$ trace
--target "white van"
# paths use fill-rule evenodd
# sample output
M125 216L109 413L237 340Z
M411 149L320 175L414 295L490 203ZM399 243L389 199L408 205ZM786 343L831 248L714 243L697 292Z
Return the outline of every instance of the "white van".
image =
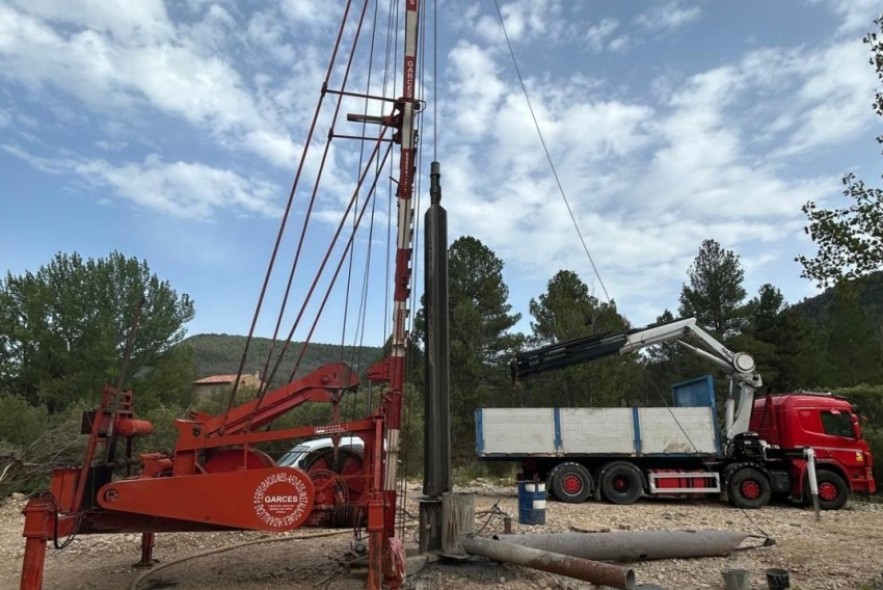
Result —
M333 447L333 442L331 438L321 438L302 442L293 447L287 452L277 461L277 465L281 467L291 467L303 469L307 462L308 457L315 452ZM339 448L345 449L355 452L361 456L364 451L364 441L358 436L340 437Z

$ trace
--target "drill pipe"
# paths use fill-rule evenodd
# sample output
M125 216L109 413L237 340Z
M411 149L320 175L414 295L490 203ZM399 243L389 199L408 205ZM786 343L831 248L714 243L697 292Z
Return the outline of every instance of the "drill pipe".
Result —
M605 561L639 561L661 559L725 556L735 550L749 535L737 532L722 530L658 530L596 533L516 534L496 535L494 539L546 551L550 551L585 559Z
M473 537L463 539L463 548L469 554L483 556L496 561L511 563L557 574L564 575L596 584L624 590L635 590L635 575L631 569L522 546L483 538Z

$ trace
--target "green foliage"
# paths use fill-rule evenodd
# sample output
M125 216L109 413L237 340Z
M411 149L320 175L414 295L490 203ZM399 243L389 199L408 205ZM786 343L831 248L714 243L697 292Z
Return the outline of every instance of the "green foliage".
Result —
M633 404L644 405L658 405L661 398L668 400L668 389L671 384L707 373L707 368L701 366L698 360L675 342L668 342L647 348L642 352L646 360L641 381L642 394L631 400ZM669 323L676 319L670 310L666 309L663 313L656 317L655 323Z
M849 290L857 300L857 304L861 306L870 317L883 317L883 271L869 274L853 280L848 281L849 285ZM815 296L794 304L792 308L800 311L801 314L816 323L827 321L829 316L832 303L837 293L836 289L830 288Z
M583 336L618 329L622 329L626 326L625 319L616 312L615 303L603 303L589 293L588 287L574 271L561 270L547 283L547 291L536 300L532 299L529 306L530 313L534 319L531 325L533 332L533 342L538 345L564 341Z
M629 323L618 312L614 303L603 303L590 294L588 288L573 271L561 270L548 282L547 291L536 300L531 300L529 308L534 320L531 324L533 335L530 342L540 345L565 341L585 336L626 329ZM558 405L563 406L586 406L618 404L620 399L631 397L638 380L638 356L629 355L613 357L546 373L531 379L523 385L526 391L519 393L522 403L540 406Z
M834 393L847 399L854 404L859 405L859 413L862 418L863 436L868 442L874 461L873 472L878 485L878 493L883 494L883 383L875 384L862 384L851 387L841 388L835 388Z
M36 439L46 428L49 416L45 406L33 406L20 396L5 394L0 394L0 440L10 445L20 447L25 446Z
M829 286L845 278L854 278L863 274L883 267L883 190L865 185L863 181L857 179L852 172L843 177L843 196L854 201L849 207L834 209L821 209L813 202L807 203L801 208L810 221L805 231L818 246L818 251L814 259L800 255L796 259L803 267L802 277L815 280L819 286Z
M727 341L732 348L748 352L755 358L758 372L763 376L764 384L776 391L785 391L789 389L811 388L824 381L828 363L823 346L822 333L798 309L790 306L785 302L780 290L771 284L764 284L759 290L757 296L751 299L745 307L746 321L743 333Z
M679 313L684 317L696 317L699 325L720 337L728 336L739 331L742 325L744 312L741 304L747 293L743 287L744 272L738 257L733 251L723 249L717 241L709 239L703 242L696 257L688 270L689 286L685 284L682 288Z
M0 499L13 492L32 493L46 488L52 468L63 465L75 465L81 463L85 447L85 437L78 435L81 421L82 408L77 403L62 412L50 415L44 407L33 407L18 398L5 396L0 399L0 407L7 422L0 431L0 473L4 474L0 482Z
M496 403L507 389L507 374L504 368L516 347L520 344L522 337L508 331L520 320L520 314L512 314L508 298L508 289L502 278L503 264L492 251L475 238L462 236L449 247L450 358L451 366L452 423L453 456L455 461L474 461L474 411L478 406Z
M191 348L179 345L160 353L150 367L146 368L132 378L131 387L136 393L137 404L140 411L145 411L164 406L177 407L189 407L194 403L192 382L195 378L194 362Z
M199 334L186 339L181 343L191 349L198 376L236 373L244 350L247 338L243 336L222 334ZM304 353L295 377L301 377L325 364L336 362L345 362L360 372L381 358L381 349L377 347L357 347L310 343ZM272 339L256 337L251 342L243 371L249 374L257 372L263 374L271 349L273 354L270 366L271 371L283 346L280 342L273 345ZM292 342L285 352L278 371L271 382L276 386L287 383L304 343Z
M865 273L883 268L883 189L868 186L851 172L843 177L843 196L852 201L849 206L835 209L821 209L813 202L806 203L802 209L809 221L806 232L819 247L815 258L800 256L795 259L803 266L802 276L816 281L819 286L828 286L845 279L855 278ZM869 45L872 55L868 62L874 66L879 79L883 82L883 40L875 31L864 36L864 42ZM873 106L876 113L883 117L883 91L877 90ZM883 15L874 21L883 33ZM883 135L877 141L883 144Z
M834 389L834 393L847 399L851 402L858 405L860 409L860 414L868 421L866 423L883 430L883 384L861 384L850 387L839 387ZM883 453L881 456L881 464L883 464Z
M883 376L878 348L873 345L876 330L880 323L881 318L876 318L876 322L870 321L865 311L859 304L855 284L843 281L834 288L835 293L827 322L828 333L827 346L827 353L832 365L832 382L842 386L855 385L870 379L876 380Z
M880 488L883 486L883 429L880 428L866 427L863 432L863 436L868 442L873 459L874 457L873 473L878 489L878 494L881 494Z
M418 388L413 385L406 385L403 398L402 437L400 460L402 473L409 477L421 477L423 473L424 461L424 426L425 422L423 389L422 382Z
M8 275L0 284L0 391L20 395L33 405L45 404L50 413L60 412L78 399L96 400L104 383L116 383L121 369L127 337L139 305L143 301L139 325L128 367L130 375L136 375L157 363L184 334L184 324L194 316L192 300L186 294L178 295L168 283L151 274L146 263L114 252L106 258L84 260L77 254L57 254L53 260L35 273L28 272L21 276Z
M178 437L178 431L174 426L175 419L184 418L186 413L185 408L174 404L156 406L143 413L138 412L138 416L151 421L154 426L154 430L150 436L143 439L135 439L135 453L154 451L169 451L173 449Z

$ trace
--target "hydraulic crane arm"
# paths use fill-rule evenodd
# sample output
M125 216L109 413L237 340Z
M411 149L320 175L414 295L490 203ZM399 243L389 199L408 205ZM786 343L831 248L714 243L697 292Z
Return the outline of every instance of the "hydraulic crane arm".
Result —
M697 355L712 362L724 371L740 389L738 412L734 412L734 400L731 393L727 400L725 421L727 439L731 440L735 435L747 430L755 390L762 386L762 378L756 371L753 356L743 352L733 352L697 325L695 317L640 328L617 334L609 333L580 338L550 345L517 354L510 364L510 369L513 379L571 366L610 356L633 352L652 345L675 341ZM698 340L702 348L682 341L691 336Z

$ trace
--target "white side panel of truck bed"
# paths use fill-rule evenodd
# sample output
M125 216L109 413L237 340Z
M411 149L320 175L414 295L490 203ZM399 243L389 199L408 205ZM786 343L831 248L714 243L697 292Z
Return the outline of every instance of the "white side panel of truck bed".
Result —
M639 408L641 436L641 449L643 454L671 454L690 453L711 454L716 453L714 416L710 407L673 407L671 408Z
M483 454L535 454L556 455L555 442L554 414L552 408L486 408L481 410L481 428L483 437Z
M717 444L714 412L712 407L673 407L664 408L483 408L477 412L477 453L483 457L526 456L577 456L634 455L653 456L691 454L714 455L720 452Z
M634 422L632 408L560 408L560 420L562 451L569 454L589 454L596 453L631 454L635 453L634 442Z

